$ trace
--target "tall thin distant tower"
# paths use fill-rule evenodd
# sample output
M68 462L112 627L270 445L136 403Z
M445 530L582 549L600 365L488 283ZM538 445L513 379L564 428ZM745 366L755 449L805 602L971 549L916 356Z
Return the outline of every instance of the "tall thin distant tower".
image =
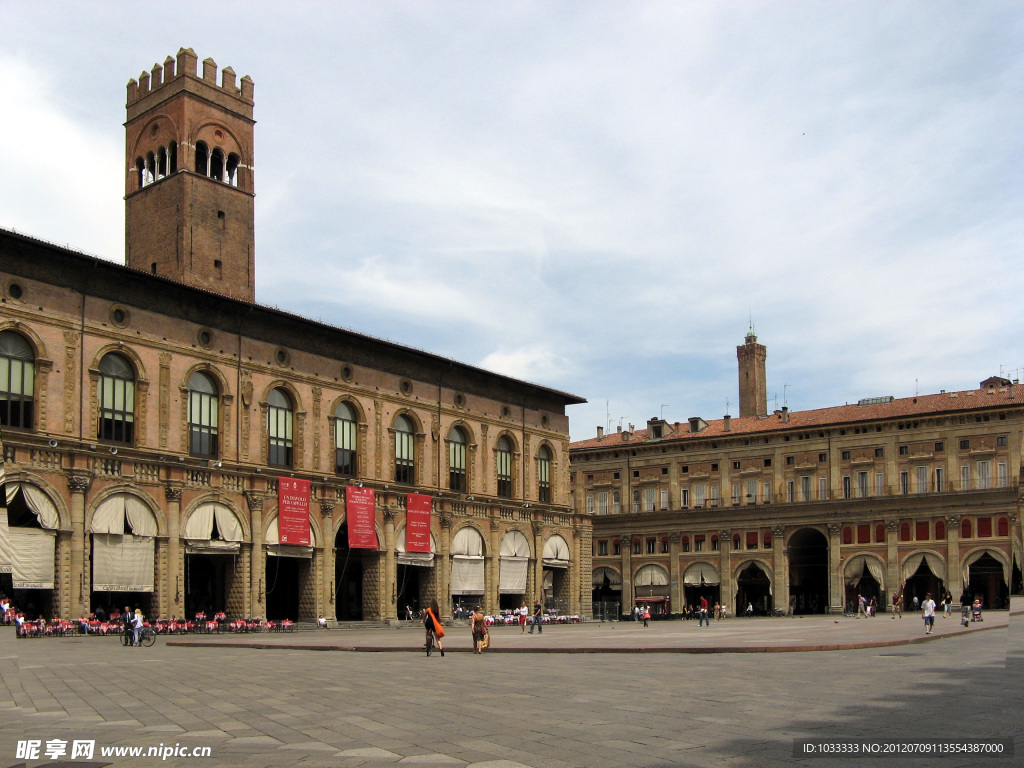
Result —
M737 351L739 378L739 417L767 416L766 375L766 347L758 343L752 324L742 345L737 346Z
M180 49L175 60L170 57L128 84L126 134L126 263L130 267L175 279L187 284L251 302L255 299L253 150L253 81L245 75L236 87L236 73L228 66L217 84L217 65L210 57L202 62L202 75L197 75L197 55L190 49Z

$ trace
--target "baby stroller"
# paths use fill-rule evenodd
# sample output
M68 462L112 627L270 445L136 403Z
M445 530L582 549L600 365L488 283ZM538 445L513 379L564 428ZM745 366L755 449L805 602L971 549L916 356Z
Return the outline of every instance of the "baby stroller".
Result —
M982 609L980 601L975 601L972 608L971 622L982 622Z
M961 625L964 627L968 627L970 620L970 607L966 605L962 605L961 610Z

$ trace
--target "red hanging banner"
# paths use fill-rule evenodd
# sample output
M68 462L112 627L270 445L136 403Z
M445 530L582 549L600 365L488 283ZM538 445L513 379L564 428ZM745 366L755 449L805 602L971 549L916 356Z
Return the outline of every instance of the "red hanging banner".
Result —
M309 509L310 491L310 480L278 477L278 518L279 542L284 545L311 546Z
M366 488L355 486L346 486L346 519L348 535L348 545L350 549L378 549L378 543L375 525L375 491L371 488Z
M432 497L427 495L410 493L407 497L406 540L406 552L430 553L430 533Z

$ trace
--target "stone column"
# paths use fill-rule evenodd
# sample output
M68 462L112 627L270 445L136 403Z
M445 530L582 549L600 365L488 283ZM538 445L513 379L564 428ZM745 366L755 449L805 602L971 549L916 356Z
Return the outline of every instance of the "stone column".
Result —
M733 615L738 615L738 606L734 605L736 595L732 575L732 560L731 553L732 547L731 530L720 530L719 534L720 574L720 601L722 605L733 606Z
M382 510L384 522L384 595L382 617L385 621L397 620L396 595L396 547L395 524L394 519L397 512L393 506L389 505Z
M322 583L320 585L320 604L327 606L323 613L332 619L336 617L335 593L335 551L333 515L334 507L333 500L320 499L322 541L324 542L323 553Z
M534 544L533 548L536 556L533 571L536 600L543 606L543 557L546 529L544 525L538 522L534 521L532 525L534 536Z
M167 503L167 523L168 527L167 550L167 576L161 588L162 596L162 612L165 618L172 616L184 616L184 579L183 574L184 558L182 553L180 533L180 505L182 497L181 483L167 484L164 490Z
M887 603L891 611L892 607L891 596L893 592L902 592L903 586L900 569L898 545L898 531L899 525L898 520L885 520L886 532L887 585L888 597Z
M500 577L500 547L501 541L499 520L491 519L489 525L489 532L488 551L485 561L485 582L484 605L480 606L487 616L496 611L500 605L499 587Z
M250 513L250 527L252 538L252 549L250 555L250 593L248 616L266 619L265 596L265 559L262 516L265 493L250 490L244 492Z
M70 617L88 615L91 589L90 569L86 568L85 557L85 495L89 488L92 480L91 475L77 473L70 476L67 480L71 495L70 504L71 520L70 585L70 593L66 600L61 596L60 601L71 606Z
M626 615L631 613L635 604L634 585L633 587L631 560L632 550L632 536L628 535L624 535L620 537L620 552L622 560L621 566L622 572L622 604L620 608L620 614Z
M451 583L451 567L450 550L452 518L449 513L442 513L439 518L441 533L439 545L440 549L435 566L437 570L436 597L442 612L449 612L452 606Z
M571 562L569 570L570 586L570 602L569 609L570 615L580 615L581 609L583 583L590 584L589 574L585 583L581 566L583 561L581 549L581 526L572 526Z
M789 614L789 587L788 578L789 566L785 543L785 528L781 524L772 528L773 546L773 608L781 608Z
M671 612L680 613L685 610L685 593L681 583L682 577L680 566L680 546L681 534L676 531L669 534L670 554L669 571L670 593L670 604L669 608Z
M837 523L828 523L829 579L829 614L842 614L844 609L844 583L841 564L841 525Z
M961 516L957 515L950 515L946 517L947 535L946 578L946 589L950 591L954 601L959 601L963 588L962 578L960 572L960 548L959 544Z

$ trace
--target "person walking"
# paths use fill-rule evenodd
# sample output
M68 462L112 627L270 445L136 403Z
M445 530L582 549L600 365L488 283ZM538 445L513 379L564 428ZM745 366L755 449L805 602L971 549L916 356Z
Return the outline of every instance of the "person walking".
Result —
M934 620L935 616L936 604L932 599L930 593L927 593L925 599L922 604L922 615L924 619L926 634L931 634L934 626Z
M948 589L943 600L944 612L944 617L949 617L951 614L952 596Z
M140 637L143 627L144 622L143 615L140 609L136 608L132 618L133 646L137 648L140 644Z
M708 604L706 597L702 596L700 599L699 622L699 626L710 626Z
M866 610L867 602L866 598L862 595L858 593L857 600L858 610L856 618L858 619L862 617L866 616Z
M903 602L902 593L898 591L894 591L892 598L892 614L891 619L895 619L898 615L902 619L902 610Z
M518 622L521 628L521 633L525 634L526 621L529 614L529 609L525 600L523 600L521 606L517 611L518 617Z
M474 653L478 654L482 654L482 645L486 632L485 617L478 604L474 609L471 619L470 626Z
M649 625L648 623L651 617L649 607L645 605L643 608L642 619L643 617L643 625L646 629Z
M540 602L538 601L534 603L533 612L533 622L529 631L532 635L536 627L538 635L542 633L542 626L543 610Z
M440 611L436 598L431 600L429 605L425 611L423 620L426 632L426 643L431 643L431 634L435 638L442 657L445 655L441 640L445 634L440 621Z

